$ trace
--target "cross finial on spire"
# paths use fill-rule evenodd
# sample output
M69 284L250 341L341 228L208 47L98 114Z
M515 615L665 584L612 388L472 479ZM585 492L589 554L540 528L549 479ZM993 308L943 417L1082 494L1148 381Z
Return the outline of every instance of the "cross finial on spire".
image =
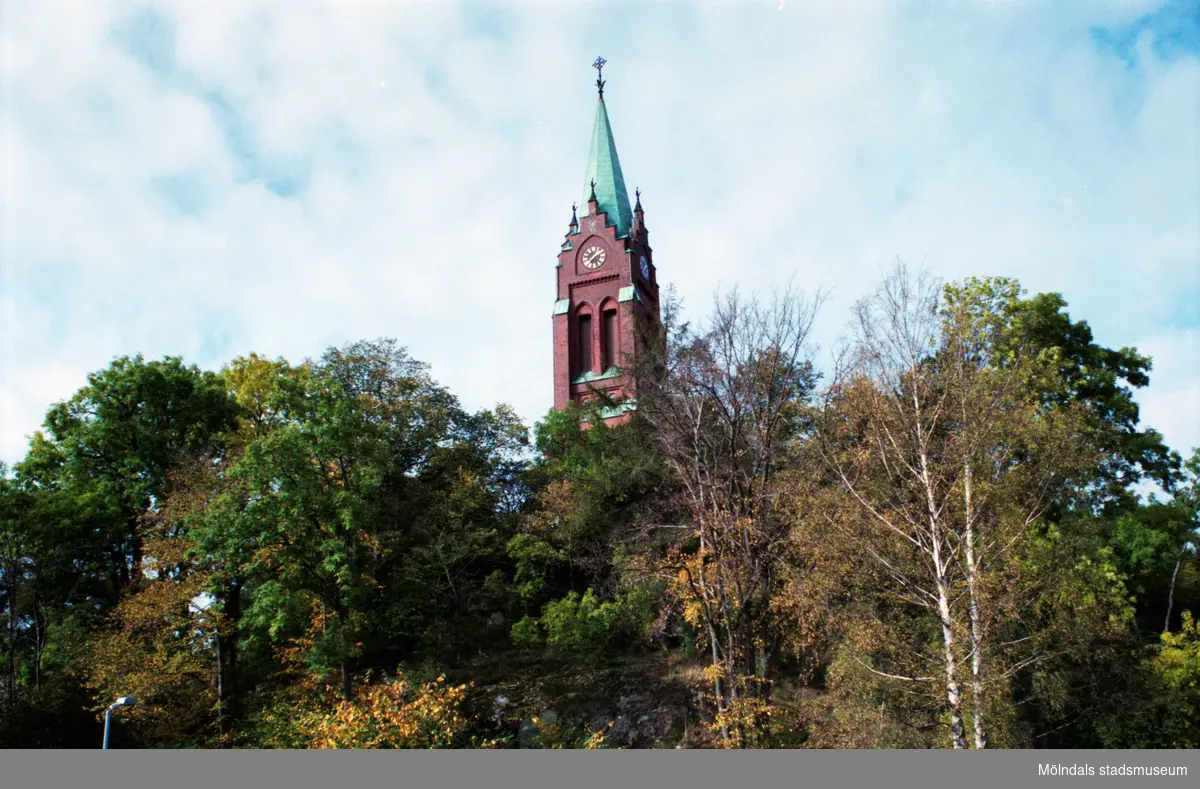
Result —
M640 202L640 188L635 188L635 194L636 202L634 210L637 211L643 211Z
M596 185L595 179L592 179L590 183L591 192L590 195L589 200L594 202L598 202L595 189Z
M600 99L603 100L603 91L605 83L602 78L602 69L607 62L603 57L598 57L592 65L598 72L598 77L596 83Z

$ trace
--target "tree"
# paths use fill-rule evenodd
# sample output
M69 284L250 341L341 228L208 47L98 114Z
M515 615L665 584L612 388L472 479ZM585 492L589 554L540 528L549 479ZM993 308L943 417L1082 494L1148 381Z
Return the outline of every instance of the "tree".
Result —
M287 420L250 444L228 473L245 484L244 492L229 493L221 509L238 512L256 552L253 560L269 578L262 584L246 614L274 632L281 628L285 614L302 609L305 597L320 602L322 614L318 648L328 649L335 664L340 666L343 692L348 699L351 693L351 659L357 649L356 637L376 586L370 568L380 546L374 542L374 495L382 483L381 465L386 454L386 438L378 423L334 377L317 374L281 380L274 406Z
M218 375L203 372L175 357L146 363L140 355L115 359L107 369L88 375L88 384L68 400L54 405L46 415L45 434L37 433L28 456L18 467L18 475L49 491L64 491L90 513L85 531L101 533L100 556L89 557L91 564L85 571L107 581L108 603L115 602L121 589L142 579L143 547L139 524L143 514L170 493L170 470L181 458L206 450L220 432L232 426L235 412ZM77 528L81 519L69 518Z
M1200 591L1197 575L1200 570L1200 518L1200 449L1194 449L1192 455L1185 464L1185 484L1178 487L1172 505L1176 517L1172 523L1174 529L1168 528L1168 536L1175 538L1167 542L1170 552L1175 554L1174 566L1171 570L1163 628L1164 633L1170 631L1177 589L1180 585L1180 570L1189 554L1191 561L1186 565L1191 570L1187 585L1190 595L1186 605L1200 603L1197 596Z
M21 587L13 602L20 639L28 644L27 682L45 703L78 703L89 639L125 595L153 581L145 568L144 519L171 494L171 471L186 458L212 450L221 431L232 425L234 412L219 378L172 357L146 363L141 356L117 358L108 368L88 376L88 385L48 411L44 430L35 434L26 458L16 466L16 479L7 483L6 499L15 506L4 531L15 538L7 546L21 571L9 578ZM35 739L41 734L22 732L23 739Z
M770 684L780 639L772 623L772 599L787 529L776 505L776 479L789 449L805 431L809 416L806 404L818 377L809 359L808 336L820 302L787 289L765 305L732 293L717 299L711 320L699 330L678 322L676 307L667 305L661 335L642 344L646 351L638 364L638 408L651 427L652 439L679 486L686 520L658 568L670 581L686 620L699 629L709 651L718 725L726 744L739 744L762 733L763 707L770 700Z
M563 558L558 563L566 582L554 584L556 593L594 588L609 592L617 581L615 563L621 547L635 538L641 526L659 515L653 505L667 485L665 468L651 441L648 423L639 417L613 428L605 424L598 408L572 406L561 411L552 411L535 427L536 445L542 456L528 470L529 485L539 492L522 519L522 529L511 545L514 557L526 556L535 563L554 554ZM531 566L517 568L524 578L542 577Z
M17 703L19 690L19 655L23 657L29 638L29 622L23 606L31 579L31 572L27 531L29 503L13 479L9 478L7 465L0 463L0 609L4 614L4 673L0 693L6 714L12 715Z
M854 539L883 572L885 595L896 605L930 615L938 626L935 655L914 644L903 669L871 670L880 676L922 684L936 681L930 676L918 676L924 663L936 664L953 747L966 748L962 678L968 661L974 747L987 745L988 692L1024 668L1045 659L1044 653L1016 657L993 640L1012 604L1003 581L1013 548L1055 501L1056 494L1093 456L1075 440L1083 416L1070 405L1050 404L1026 383L1031 379L1051 380L1055 373L1044 355L1010 335L1001 307L1012 297L1016 284L1005 280L971 280L961 287L946 287L944 303L935 284L924 277L912 278L900 264L875 295L858 304L854 340L829 393L821 430L822 455L858 519L825 515L830 527L853 530Z
M1110 349L1096 344L1090 327L1083 321L1071 321L1061 294L1047 293L1027 297L1012 281L996 307L1008 329L998 340L997 358L1001 360L1016 347L1024 346L1040 354L1054 369L1053 386L1045 387L1031 381L1048 403L1082 405L1087 412L1088 440L1100 451L1091 484L1078 490L1077 503L1110 510L1128 502L1128 490L1146 476L1169 491L1178 479L1181 458L1167 447L1159 433L1140 424L1138 406L1133 397L1133 389L1148 386L1153 361L1133 348Z
M345 698L352 696L354 664L369 653L381 660L410 654L421 645L443 646L454 616L480 616L481 591L504 542L497 530L507 507L520 506L519 471L525 431L508 408L467 415L452 395L430 379L425 368L389 339L328 350L319 360L294 369L250 359L229 371L250 422L242 429L245 443L224 471L197 533L199 546L208 556L220 558L232 582L255 581L249 600L235 595L242 631L261 633L280 643L299 638L313 667L337 666Z
M216 647L215 638L220 629L220 613L204 603L202 595L208 578L185 558L189 541L166 525L145 540L147 570L156 576L124 595L103 626L89 639L84 670L89 687L95 691L94 711L101 715L112 699L125 694L137 696L139 704L124 717L141 744L171 746L189 742L211 744L217 741L212 727L219 719L218 683L213 682Z

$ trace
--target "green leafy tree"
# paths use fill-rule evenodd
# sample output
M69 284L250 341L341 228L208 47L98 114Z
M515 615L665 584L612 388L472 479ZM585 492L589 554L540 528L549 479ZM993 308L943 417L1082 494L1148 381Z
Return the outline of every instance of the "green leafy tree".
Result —
M117 358L107 369L88 375L88 384L67 400L50 408L45 421L45 434L37 433L26 460L18 465L18 474L49 490L66 492L78 505L73 514L95 513L84 518L68 517L59 523L72 543L84 532L95 534L96 549L76 558L87 559L86 572L105 582L110 604L124 587L141 579L143 551L140 522L143 515L170 492L170 469L183 458L210 448L218 434L232 426L235 412L219 376L186 365L176 357L147 362L141 356Z
M295 369L254 359L242 360L226 373L248 418L241 429L242 448L232 457L197 533L200 549L237 572L222 583L251 584L236 598L241 630L280 644L301 642L312 667L338 667L343 695L352 694L354 667L364 661L388 662L419 650L453 648L451 635L483 630L496 603L486 589L502 554L504 525L520 505L520 476L525 430L506 407L470 415L393 341L384 340L328 350L320 359ZM450 625L472 620L476 627Z
M1139 409L1132 392L1149 385L1152 360L1133 348L1110 349L1096 343L1088 323L1071 319L1061 294L1047 293L1028 297L1013 280L997 280L1006 284L1001 307L1005 331L996 338L999 357L1024 344L1054 363L1055 376L1029 381L1047 401L1063 405L1071 402L1085 406L1089 415L1089 440L1100 450L1101 458L1095 467L1092 485L1080 490L1089 494L1086 500L1094 506L1111 508L1129 500L1129 489L1146 477L1168 490L1177 482L1181 458L1167 447L1158 431L1141 425Z
M171 471L187 459L214 449L222 432L234 423L234 409L219 377L171 357L149 362L138 356L117 358L107 369L89 375L86 387L48 411L44 430L35 434L26 458L16 466L16 479L11 490L19 492L20 564L24 569L17 609L18 629L29 646L27 665L32 669L25 684L70 704L84 692L86 658L91 640L108 627L108 615L124 596L152 582L163 571L145 566L146 522L172 492ZM25 730L22 738L40 736Z

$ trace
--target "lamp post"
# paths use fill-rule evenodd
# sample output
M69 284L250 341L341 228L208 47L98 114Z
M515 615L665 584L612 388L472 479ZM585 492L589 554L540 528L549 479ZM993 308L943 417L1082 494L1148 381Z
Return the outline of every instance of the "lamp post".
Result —
M107 708L105 719L103 749L108 749L110 728L113 711L118 708L125 707L133 707L136 703L136 698L132 696L122 696Z

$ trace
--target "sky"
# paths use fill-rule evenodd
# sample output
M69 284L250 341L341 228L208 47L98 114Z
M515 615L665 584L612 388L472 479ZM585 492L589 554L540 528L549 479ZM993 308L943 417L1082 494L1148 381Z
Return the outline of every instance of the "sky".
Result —
M530 425L552 406L552 322L556 255L583 183L596 99L592 61L603 54L606 102L627 185L640 188L660 283L675 285L689 317L702 319L719 289L765 294L786 284L830 293L814 331L824 365L857 300L877 285L897 257L948 281L972 275L1016 277L1031 292L1058 291L1104 346L1137 348L1155 358L1151 385L1137 394L1144 420L1183 453L1200 444L1200 14L1192 0L1087 2L808 2L784 0L756 3L413 2L0 0L0 461L19 461L47 410L120 355L177 356L208 370L251 352L296 362L358 339L394 337L472 410L509 402Z

